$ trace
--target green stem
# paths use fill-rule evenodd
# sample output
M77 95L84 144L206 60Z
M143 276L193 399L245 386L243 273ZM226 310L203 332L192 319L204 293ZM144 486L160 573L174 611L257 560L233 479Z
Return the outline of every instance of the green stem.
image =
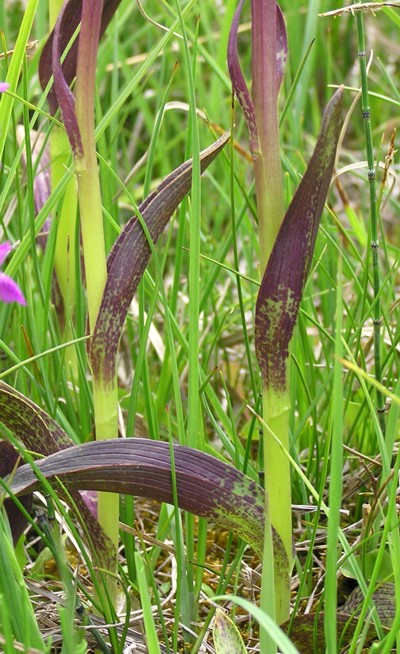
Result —
M264 449L265 492L268 499L270 520L280 537L285 548L289 563L287 577L275 576L275 610L277 623L281 624L289 618L290 600L290 588L289 577L292 564L292 530L291 507L291 487L290 464L287 454L289 450L289 383L287 382L286 389L283 393L270 388L263 390L263 415L265 424L263 445ZM261 594L265 596L270 590L264 587L268 582L264 566Z
M76 80L75 110L80 132L82 147L82 156L75 156L77 174L79 202L86 281L89 322L89 327L91 334L95 326L106 282L107 273L101 190L98 170L95 133L95 78L98 37L100 29L101 11L99 7L94 7L84 3L83 7ZM118 437L118 391L115 372L111 382L105 383L101 374L93 379L93 396L96 439L101 440ZM98 493L98 506L99 522L113 545L114 553L114 569L108 570L112 573L116 570L119 526L119 496L107 493ZM111 603L115 598L115 577L111 576L107 585Z
M94 329L106 281L106 263L100 188L98 176L96 154L92 152L88 153L84 144L85 152L85 167L78 170L79 203L82 235L84 257L90 332Z
M54 266L63 303L65 325L63 338L67 341L74 340L71 328L75 313L76 291L75 278L76 240L77 192L75 176L71 178L67 184L59 206L57 217L58 222L54 261ZM71 153L68 139L63 129L54 125L50 137L51 165L51 184L54 190L65 174L65 169L70 165ZM71 346L67 349L66 358L68 373L68 378L77 381L78 377L78 367L75 347Z
M273 165L274 160L268 161L265 159L262 153L254 154L254 164L259 232L260 254L260 265L261 277L265 270L284 215L284 211L280 162L279 169Z
M264 533L263 566L260 605L263 610L275 621L279 614L277 603L277 580L274 573L274 554L272 534L272 528L268 495L266 492L265 497L265 526ZM276 644L267 631L261 628L260 633L260 651L266 654L275 654L277 650Z
M96 440L103 440L111 438L116 438L118 435L118 415L117 411L118 403L118 391L117 384L114 383L108 387L104 386L101 380L94 380L93 387L93 396L95 420ZM117 560L116 555L118 545L119 525L119 496L114 493L98 492L98 519L103 529L111 541L115 550L115 569L110 572L115 572Z
M273 0L252 0L252 95L258 138L258 147L252 147L256 191L260 252L260 274L262 279L284 216L282 173L280 159L279 127L277 102L280 83L278 79L276 53L278 28L277 20L272 18L277 11L276 4ZM265 496L266 516L261 593L261 608L280 624L289 618L290 598L289 569L286 580L280 575L274 578L273 553L270 524L274 526L283 542L290 562L292 546L291 521L291 492L290 467L287 458L274 437L275 433L287 451L289 446L288 394L284 396L264 388L263 395L263 417L265 422L263 430L263 442L265 482ZM261 649L269 654L277 650L271 642L264 641ZM271 598L275 597L275 611Z
M71 177L67 185L62 199L60 203L57 218L58 223L54 262L55 271L63 302L65 325L64 337L66 341L74 340L71 325L74 318L76 296L75 281L75 273L76 241L77 191L75 178ZM65 169L70 165L71 153L69 141L64 129L54 125L50 135L51 169L51 188L55 189L65 173ZM76 382L78 378L78 366L75 345L67 348L66 357L68 378ZM49 28L53 29L64 0L49 0Z
M359 58L362 94L362 114L364 125L368 171L370 210L371 241L372 257L373 291L374 298L373 305L374 349L375 377L378 382L382 383L381 354L381 320L380 287L379 252L378 223L378 211L376 187L376 171L373 151L371 117L369 102L365 36L364 32L362 11L357 13L358 54ZM377 390L377 411L380 425L383 435L386 431L385 420L385 409L384 398L381 392Z

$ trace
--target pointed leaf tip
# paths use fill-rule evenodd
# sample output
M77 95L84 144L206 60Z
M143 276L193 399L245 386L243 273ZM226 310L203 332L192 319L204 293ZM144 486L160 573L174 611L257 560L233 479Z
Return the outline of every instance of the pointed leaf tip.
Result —
M151 256L151 249L140 221L134 216L128 222L116 240L107 260L108 276L93 336L87 345L93 374L98 378L102 378L106 384L113 379L118 346L125 318L134 294ZM139 212L146 226L153 243L156 244L168 221L183 198L190 191L192 175L192 160L188 160L164 179L158 188L143 201L139 208ZM203 173L229 140L228 132L200 153L200 165Z
M247 654L242 638L239 631L234 623L228 615L221 609L217 607L213 627L213 637L216 654Z
M313 154L303 178L295 194L284 218L264 274L257 299L255 325L255 338L257 358L261 369L264 387L281 392L286 390L287 363L290 341L293 333L303 292L310 266L319 224L330 184L342 121L341 116L343 90L341 87L333 96L325 110L318 139Z

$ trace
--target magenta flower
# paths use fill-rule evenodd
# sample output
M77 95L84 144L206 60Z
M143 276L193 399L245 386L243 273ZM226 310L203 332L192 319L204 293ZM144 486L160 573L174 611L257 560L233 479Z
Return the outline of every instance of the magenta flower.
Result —
M0 82L0 93L7 91L9 87L9 84L6 82Z
M16 302L22 305L26 305L27 304L23 294L16 282L4 273L0 272L0 301L9 303L12 302ZM12 248L10 242L8 241L0 245L0 266L2 265Z

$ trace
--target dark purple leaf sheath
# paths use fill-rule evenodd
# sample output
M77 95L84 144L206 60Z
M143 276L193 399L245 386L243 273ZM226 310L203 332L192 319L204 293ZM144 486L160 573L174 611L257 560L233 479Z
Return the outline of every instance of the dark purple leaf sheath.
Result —
M261 369L264 387L284 392L287 386L286 373L288 351L311 262L320 219L323 211L332 176L337 144L341 127L341 111L343 90L339 88L325 110L318 140L310 162L284 218L263 277L257 300L255 324L255 338L257 358Z

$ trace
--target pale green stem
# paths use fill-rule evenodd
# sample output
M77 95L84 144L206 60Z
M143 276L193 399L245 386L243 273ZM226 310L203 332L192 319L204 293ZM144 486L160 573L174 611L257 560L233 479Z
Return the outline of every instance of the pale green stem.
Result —
M105 286L107 270L106 264L104 234L103 230L102 207L96 157L85 155L85 168L79 168L78 173L79 203L83 246L88 305L90 332L94 329Z
M265 497L265 506L264 510L265 520L262 578L260 605L263 610L276 622L276 581L274 571L274 554L272 534L272 526L270 516L270 510L268 494L266 492ZM266 654L276 654L277 648L275 643L267 631L261 628L260 635L260 650Z
M117 411L118 403L118 388L116 382L106 388L101 381L94 380L93 387L93 395L95 418L96 440L102 440L118 436L118 415ZM98 518L101 525L113 544L116 551L118 546L119 524L119 496L114 493L102 492L98 494ZM115 568L117 562L115 559Z
M58 222L54 261L57 280L64 306L64 317L66 321L64 335L66 341L74 340L71 328L71 323L74 319L76 296L75 276L76 240L77 193L76 180L73 176L66 186L57 217ZM69 142L64 130L54 125L50 138L51 162L51 179L52 189L56 188L65 173L65 169L69 164L71 156ZM67 375L70 380L78 381L78 366L75 346L69 346L66 352Z
M98 169L94 126L95 122L94 102L95 96L95 75L86 73L95 68L95 63L97 48L93 47L93 40L92 47L85 50L85 56L81 57L79 51L76 84L75 109L81 136L83 156L75 158L78 183L78 189L81 225L85 270L90 334L94 329L103 295L107 277L107 273L101 192ZM116 372L113 379L106 384L101 376L93 380L93 393L96 439L118 438L118 398ZM115 551L115 568L109 572L116 572L119 524L118 496L107 493L98 493L99 521L112 544ZM115 577L109 579L108 590L113 604L115 597ZM91 26L85 25L86 34L81 33L81 39L94 36L90 34Z
M279 125L277 103L279 82L277 77L276 54L276 43L277 25L271 18L276 8L275 2L264 0L252 0L252 95L258 135L258 150L252 150L255 176L260 250L260 274L262 279L284 216L282 173L280 159ZM289 410L288 393L278 394L263 388L263 416L264 420L263 439L266 512L269 505L269 515L266 515L261 596L261 608L280 624L289 617L290 601L289 577L292 555L290 466L287 458L273 436L274 432L285 448L289 449ZM278 575L273 582L271 523L281 538L287 552L289 563L286 579ZM277 650L272 644L265 642L261 646L268 653ZM275 598L275 613L272 612L271 592ZM264 30L268 24L268 39Z
M66 341L74 340L70 324L74 317L76 296L75 281L75 243L77 204L76 178L71 178L66 187L57 218L58 223L54 262L57 279L64 306L66 323L64 337ZM68 138L63 128L53 126L50 136L51 168L51 185L54 190L65 173L65 169L69 164L71 152ZM75 345L67 348L65 357L68 378L76 382L78 378L78 366ZM53 28L64 0L49 0L49 28Z
M261 0L252 2L252 78L253 82L252 95L258 135L258 151L252 150L255 176L260 250L260 274L262 279L284 216L282 174L280 158L279 127L277 105L278 86L276 62L276 24L271 19L271 12L276 11L275 2ZM261 595L261 608L280 624L288 618L290 605L289 567L286 580L279 576L274 579L273 552L270 524L274 527L283 541L290 563L291 559L291 487L289 462L271 433L275 433L287 450L289 445L288 417L289 413L288 394L282 396L263 389L263 416L264 420L263 439L266 512L269 505L269 515L266 514ZM270 642L265 641L261 647L268 654L277 648ZM265 24L269 24L269 37L265 38ZM272 593L275 600L275 612L271 600Z
M257 203L257 212L259 225L260 263L260 268L261 278L265 270L281 224L284 214L284 210L282 186L282 175L279 157L277 167L275 159L269 162L265 161L262 155L253 153L254 159L255 180Z
M91 151L84 146L86 167L78 170L79 201L85 268L90 331L92 332L96 321L106 281L106 263L100 189L95 151ZM94 379L93 388L93 395L95 419L96 440L101 440L118 437L118 399L116 379L113 379L108 385L104 384L102 379ZM117 552L119 524L118 496L107 493L98 493L98 510L100 523Z
M290 602L290 586L289 579L293 556L292 551L291 487L290 464L287 454L289 450L289 384L287 383L285 392L277 392L271 388L263 390L263 415L265 424L263 445L264 453L265 490L268 498L271 522L280 537L285 548L289 563L287 579L280 577L275 577L275 605L276 619L279 625L289 618Z

